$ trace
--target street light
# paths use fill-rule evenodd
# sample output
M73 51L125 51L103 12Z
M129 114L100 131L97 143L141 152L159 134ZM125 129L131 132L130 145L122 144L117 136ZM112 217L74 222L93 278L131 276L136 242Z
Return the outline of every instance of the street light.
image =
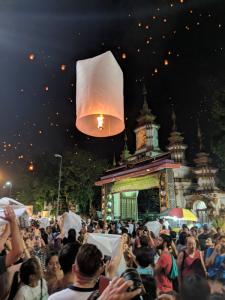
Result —
M60 157L61 159L60 170L59 181L58 196L57 207L56 220L58 215L59 209L59 205L60 191L61 176L62 162L62 156L58 154L55 154L55 157Z
M12 183L11 182L7 182L6 185L10 186L9 197L11 197L11 193Z

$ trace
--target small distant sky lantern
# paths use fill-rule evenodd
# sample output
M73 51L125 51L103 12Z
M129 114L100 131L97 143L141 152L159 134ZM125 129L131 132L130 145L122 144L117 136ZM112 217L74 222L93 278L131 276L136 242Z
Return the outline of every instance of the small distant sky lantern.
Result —
M141 23L139 23L138 25L140 28L141 24Z
M167 65L168 65L168 60L164 60L164 64Z
M180 0L181 3L183 3L183 0Z
M146 26L146 30L147 29L150 27Z
M126 54L124 52L122 55L123 60L124 59L126 59Z
M31 161L29 168L29 170L33 170L33 163Z
M49 88L47 87L45 89L47 92Z
M165 22L168 20L164 19L164 23Z
M30 60L33 60L34 59L34 55L32 53L30 56Z
M155 73L159 72L158 71L156 67L155 69Z
M22 155L19 157L23 158L23 155Z
M67 65L62 65L61 68L61 70L65 70L66 66Z
M124 107L123 84L123 73L113 55L110 51L108 51L98 56L77 62L76 69L77 78L76 97L76 127L82 132L87 135L97 137L106 137L116 135L122 132L125 128L124 121Z

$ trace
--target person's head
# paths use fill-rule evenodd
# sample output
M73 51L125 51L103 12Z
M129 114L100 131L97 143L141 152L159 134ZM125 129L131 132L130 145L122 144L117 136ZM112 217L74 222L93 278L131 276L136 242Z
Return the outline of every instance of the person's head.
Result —
M151 250L147 248L143 249L142 248L138 248L136 256L136 260L138 264L139 264L141 268L147 268L153 261L153 256Z
M85 244L80 247L75 260L75 263L72 268L73 272L78 279L89 282L92 281L100 276L102 270L101 268L101 264L102 254L100 250L95 245L91 244Z
M190 252L194 252L196 249L196 242L194 238L192 237L187 237L185 241L185 245L186 245L188 251Z
M164 222L162 217L159 221L159 222L162 226Z
M210 295L210 287L206 279L201 276L190 274L192 275L187 275L184 280L180 287L179 294L179 299L182 300L208 300Z
M128 234L128 229L126 228L122 228L122 234Z
M85 226L84 228L83 226L80 232L81 235L84 235L86 232Z
M47 234L51 234L52 232L52 227L51 226L47 226L46 228L46 232Z
M48 236L44 231L42 234L41 232L41 237L44 241L47 246L48 242Z
M148 244L149 242L147 237L146 236L142 236L140 239L140 244L142 248L148 248Z
M203 226L204 234L205 234L209 233L210 229L210 226L208 224L204 224Z
M131 224L131 221L129 220L127 220L127 224Z
M222 235L222 231L221 227L217 227L217 229L216 230L219 235Z
M116 227L116 222L113 222L111 226L112 229L115 229Z
M26 229L27 231L28 232L32 233L33 232L33 228L31 226Z
M194 228L196 226L196 222L194 220L193 225Z
M157 249L161 249L163 250L170 247L171 245L171 241L172 241L171 237L165 234L161 234L158 239L157 244Z
M36 281L40 280L43 276L43 271L41 266L39 262L36 258L29 258L29 259L22 263L21 267L20 268L20 277L22 282L26 285L30 285L33 281Z
M56 275L60 269L60 266L58 257L58 253L57 251L53 251L49 253L46 260L46 266L49 273L53 275Z
M225 236L223 235L219 237L219 243L218 243L221 247L221 252L223 252L224 254L225 250Z
M123 238L123 240L124 238L123 243L128 245L129 247L130 245L130 235L129 237L128 233L122 233Z
M190 235L194 237L197 237L198 235L197 231L193 226L190 231Z
M154 300L158 297L158 293L156 281L155 277L151 275L141 274L140 274L142 281L143 284L147 295L148 295L148 298L146 298L150 300Z
M188 236L189 235L185 232L182 232L180 235L179 240L179 244L184 245L185 245L185 241Z
M69 228L68 234L68 238L69 242L75 242L76 240L76 230L72 228L70 230Z
M79 249L81 246L81 244L77 243L69 243L62 247L62 248L59 253L59 261L61 268L62 272L63 270L64 275L72 272L72 267L75 261L77 253L78 253Z
M182 225L183 231L184 233L185 231L188 235L189 231L189 230L186 224L184 224Z
M104 228L104 221L100 220L101 221L98 221L99 228L102 229Z
M172 240L176 240L176 232L174 231L170 231L170 235L172 239Z
M217 232L217 234L214 234L213 236L216 246L219 242L219 240L220 236Z
M209 236L206 240L205 245L209 248L213 248L215 245L215 240L210 237Z

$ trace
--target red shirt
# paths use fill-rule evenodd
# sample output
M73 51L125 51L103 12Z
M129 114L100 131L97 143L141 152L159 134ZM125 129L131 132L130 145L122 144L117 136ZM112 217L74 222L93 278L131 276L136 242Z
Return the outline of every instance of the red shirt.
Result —
M157 287L158 287L161 294L164 293L168 292L173 290L173 287L172 282L165 274L164 270L161 270L156 276ZM166 271L167 275L169 275L172 267L172 259L170 254L169 253L165 253L161 255L157 262L158 265L162 267Z

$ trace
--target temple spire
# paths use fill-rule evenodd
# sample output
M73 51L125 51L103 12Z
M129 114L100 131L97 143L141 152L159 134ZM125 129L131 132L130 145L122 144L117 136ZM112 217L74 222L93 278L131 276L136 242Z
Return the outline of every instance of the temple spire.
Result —
M197 120L198 125L198 129L197 136L198 137L200 142L200 146L199 149L200 153L203 152L205 152L205 149L202 142L203 137L202 139L202 134L199 123L199 120Z
M146 90L144 76L143 79L143 86L142 95L144 96L144 100L143 109L148 109L148 105L146 100L146 96L147 92Z
M174 132L177 131L177 127L175 121L176 123L176 116L174 110L173 103L172 106L172 117L171 117L173 121L174 125L173 123L172 131Z

